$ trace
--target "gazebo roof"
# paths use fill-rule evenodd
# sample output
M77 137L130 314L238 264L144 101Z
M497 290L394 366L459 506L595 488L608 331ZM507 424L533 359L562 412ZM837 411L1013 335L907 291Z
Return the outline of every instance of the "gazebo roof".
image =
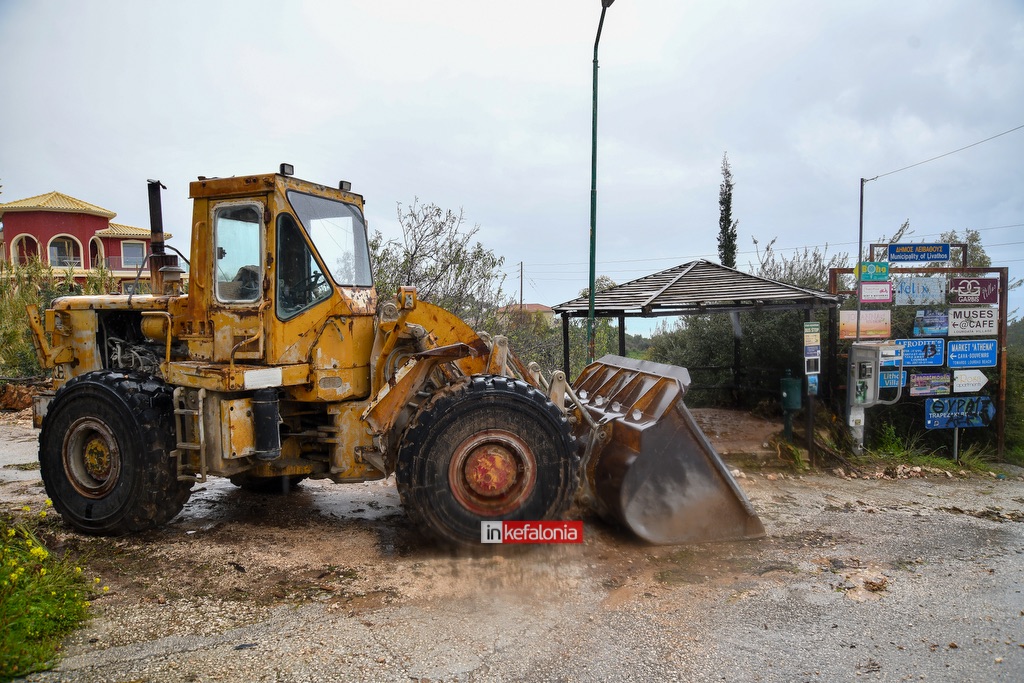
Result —
M595 315L602 317L635 317L668 316L740 310L765 310L798 309L838 306L840 296L783 283L749 274L702 259L676 266L617 286L595 294ZM589 313L589 298L583 296L553 307L555 312L580 317Z

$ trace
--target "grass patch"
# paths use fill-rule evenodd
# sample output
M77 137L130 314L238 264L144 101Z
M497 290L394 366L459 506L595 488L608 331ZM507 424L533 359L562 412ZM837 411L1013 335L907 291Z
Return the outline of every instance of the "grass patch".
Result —
M994 455L975 443L961 450L958 463L951 456L926 448L925 435L919 432L905 435L900 435L892 424L883 424L876 434L872 448L858 460L860 464L880 466L899 464L951 471L988 472L993 471Z
M0 514L0 682L51 668L55 664L63 637L72 632L88 618L92 586L83 574L83 570L66 556L58 556L48 550L40 540L37 533L47 514L46 508L19 520L8 514ZM29 513L33 512L26 506L22 511Z

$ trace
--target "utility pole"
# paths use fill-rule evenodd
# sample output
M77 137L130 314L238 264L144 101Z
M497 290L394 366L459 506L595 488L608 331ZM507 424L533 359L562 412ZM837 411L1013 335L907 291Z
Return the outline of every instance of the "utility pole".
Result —
M521 260L520 264L520 293L519 302L520 314L522 313L523 309L523 263Z
M590 257L588 321L587 325L588 355L589 362L593 362L595 357L595 292L596 270L596 233L597 185L597 115L598 93L598 48L606 10L615 0L601 0L602 8L594 46L593 67L592 143L592 173L590 219Z

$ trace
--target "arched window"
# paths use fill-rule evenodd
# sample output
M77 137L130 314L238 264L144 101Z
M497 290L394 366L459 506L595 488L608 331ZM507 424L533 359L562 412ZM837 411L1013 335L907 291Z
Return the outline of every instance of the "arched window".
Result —
M31 259L39 257L39 243L33 236L26 234L22 234L15 237L12 241L10 247L11 262L22 265L27 264Z
M94 236L90 241L89 255L90 267L95 269L102 265L106 267L105 256L102 243L99 238Z
M53 238L50 242L48 248L48 253L49 263L55 267L82 267L82 248L78 241L72 237L65 235L61 235Z

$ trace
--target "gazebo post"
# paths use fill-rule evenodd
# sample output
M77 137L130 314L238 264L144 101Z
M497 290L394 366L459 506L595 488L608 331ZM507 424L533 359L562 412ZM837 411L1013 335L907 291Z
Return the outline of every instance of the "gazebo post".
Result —
M620 314L618 318L618 323L619 327L618 332L618 343L619 355L625 357L626 354L625 314Z
M561 314L562 320L563 363L563 368L566 378L571 378L570 371L569 329L569 312L566 311Z
M808 391L807 393L806 418L807 445L809 462L812 467L816 466L816 456L814 444L814 422L815 404L816 396ZM805 310L805 322L812 322L812 309L809 305Z

